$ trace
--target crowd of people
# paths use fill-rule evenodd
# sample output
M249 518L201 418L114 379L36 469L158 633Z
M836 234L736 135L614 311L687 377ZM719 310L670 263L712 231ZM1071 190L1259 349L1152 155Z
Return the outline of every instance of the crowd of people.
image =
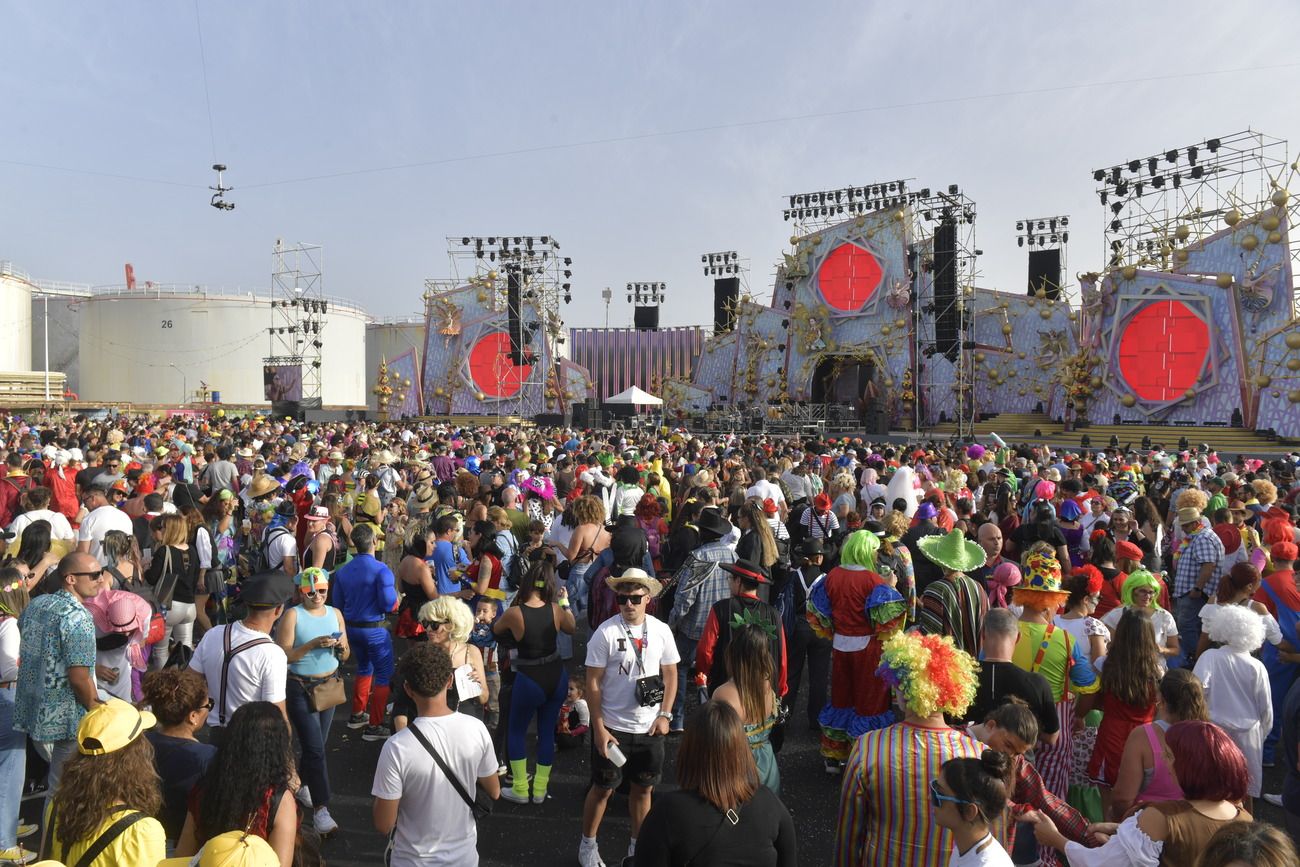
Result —
M446 426L427 422L306 423L257 417L161 420L122 418L11 420L5 426L0 500L0 865L46 857L67 865L320 864L335 832L329 742L338 708L361 740L381 744L371 783L373 831L387 835L389 865L477 864L478 820L547 802L556 762L586 763L591 785L572 811L581 867L604 865L600 830L614 792L625 790L631 839L602 841L612 863L642 865L798 864L798 829L782 799L782 777L814 775L839 788L835 865L1295 865L1300 822L1299 454L1268 461L1195 448L1065 450L996 442L887 444L844 439ZM789 737L815 738L819 765L782 765L780 751ZM1280 807L1286 832L1255 819L1258 798ZM21 822L23 798L44 795L46 810ZM1266 792L1264 768L1284 768L1282 792ZM668 763L677 788L658 793Z

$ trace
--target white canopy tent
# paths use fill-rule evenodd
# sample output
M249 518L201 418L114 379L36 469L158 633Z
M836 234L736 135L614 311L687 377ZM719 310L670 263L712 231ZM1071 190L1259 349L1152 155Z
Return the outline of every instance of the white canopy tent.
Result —
M634 385L622 392L607 399L605 403L609 404L643 406L662 406L663 400L654 396Z

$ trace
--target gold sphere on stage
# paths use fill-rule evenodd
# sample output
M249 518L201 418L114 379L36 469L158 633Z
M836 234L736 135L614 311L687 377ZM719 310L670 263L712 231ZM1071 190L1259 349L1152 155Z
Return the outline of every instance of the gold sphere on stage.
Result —
M1270 376L1266 374L1260 374L1254 377L1254 383L1258 389L1262 389L1267 388L1271 385L1272 381Z
M975 362L980 364L984 363L986 357L984 353L980 352L976 352L974 356Z
M1226 289L1231 287L1233 283L1233 275L1229 273L1219 273L1216 278L1216 284L1219 288Z
M1178 225L1175 230L1175 238L1180 241L1185 241L1190 235L1190 227L1186 225Z
M1284 339L1286 346L1291 349L1300 349L1300 331L1293 331L1287 333Z
M896 320L894 324L896 327L901 329L906 327L906 320L900 318Z
M486 398L486 394L480 391L475 394L475 399L479 401L484 401Z
M1276 244L1282 242L1282 236L1280 232L1276 231L1271 231L1266 238L1267 243L1272 244Z
M1234 208L1229 210L1224 216L1224 223L1230 227L1236 226L1240 221L1242 217L1241 212Z
M887 325L883 325L880 329L880 333L885 336L888 336L892 331L891 326Z
M1013 331L1013 327L1008 323L1001 326L1002 333L1005 335L1010 335Z
M1300 389L1292 389L1287 394L1287 398L1290 403L1300 403Z
M1046 307L1040 310L1040 317L1045 320L1050 318L1053 312L1048 308Z
M438 397L443 397L446 393L444 388L440 386L434 388L434 395Z
M1019 359L1025 359L1027 356L1026 352L1020 350L1017 354Z
M1121 270L1121 274L1124 279L1130 281L1136 278L1138 268L1132 265L1126 265Z
M891 378L887 378L882 382L886 388L892 388L894 385L894 380Z
M1047 294L1045 289L1041 286L1035 290L1035 297L1042 299L1046 298Z
M791 236L789 239L789 243L792 245L798 245L799 241L800 240L798 236Z
M1100 376L1092 376L1090 380L1090 386L1094 389L1100 388L1102 385L1102 380Z
M1286 366L1288 370L1293 372L1300 371L1300 358L1291 358L1286 361Z
M1130 408L1136 405L1137 401L1136 397L1131 394L1125 394L1120 399L1120 404L1127 408Z
M1259 241L1258 237L1253 234L1246 234L1241 241L1241 247L1248 251L1252 251L1257 248Z
M1176 249L1173 254L1174 261L1178 263L1187 263L1189 256L1187 249Z
M1184 393L1184 397L1190 399L1195 397L1196 392L1195 388L1187 388Z
M1273 193L1270 199L1273 205L1280 207L1286 204L1289 198L1288 190L1280 189Z
M1015 378L1017 375L1017 370L1014 368L1009 368L1006 375L1010 378Z
M1269 214L1262 218L1260 222L1261 227L1268 231L1273 231L1278 229L1280 225L1280 221L1276 214Z

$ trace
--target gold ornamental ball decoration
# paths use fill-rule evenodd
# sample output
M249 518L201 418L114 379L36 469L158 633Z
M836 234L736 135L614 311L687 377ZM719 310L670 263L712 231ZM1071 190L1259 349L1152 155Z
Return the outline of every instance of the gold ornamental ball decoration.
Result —
M1035 306L1035 299L1031 297L1027 298L1025 302L1026 306L1031 307L1031 308Z
M1219 288L1226 289L1231 287L1233 283L1233 275L1229 273L1219 273L1216 278L1216 284Z
M1126 265L1121 270L1122 278L1130 281L1136 278L1138 267L1131 265Z
M1276 231L1272 231L1267 235L1266 240L1268 244L1279 244L1282 240L1282 236L1280 232Z
M1021 396L1026 396L1027 394L1027 390L1023 388L1022 388L1018 390L1018 395Z
M1272 398L1278 398L1281 396L1281 392L1278 390L1274 390L1270 393Z
M1295 389L1288 391L1287 398L1290 403L1300 403L1300 389Z
M445 389L440 386L434 388L434 392L435 396L440 397L445 396Z
M1224 216L1224 223L1230 227L1236 226L1242 218L1240 211L1234 208L1229 210Z
M1100 376L1092 376L1090 379L1090 387L1094 389L1100 388L1102 385L1102 380Z
M487 293L481 291L477 293L477 299L478 303L486 303L487 299Z
M1300 349L1300 331L1293 331L1287 333L1284 339L1286 346L1291 349Z
M1008 323L1001 325L1001 330L1004 335L1010 335L1013 331L1013 327Z
M1125 394L1120 399L1120 404L1127 408L1131 408L1136 405L1137 401L1136 397L1131 394Z
M1268 231L1272 231L1277 230L1280 226L1280 220L1276 214L1269 214L1261 219L1260 223L1261 227Z
M798 245L799 241L800 240L798 236L791 236L789 239L789 243L792 245Z
M1189 259L1189 252L1185 249L1176 249L1173 255L1174 261L1181 264L1186 263Z
M1254 383L1258 389L1263 389L1267 388L1271 385L1272 381L1270 376L1266 374L1259 374L1254 377Z
M1272 204L1278 207L1284 206L1287 202L1289 198L1289 192L1284 189L1279 189L1274 192L1271 197L1270 200Z
M1007 376L1010 378L1015 378L1017 375L1017 370L1014 368L1010 368L1007 372Z
M900 209L894 212L894 219L901 221L905 218L904 210Z
M983 364L986 358L985 354L981 352L977 352L974 356L975 362L979 364Z
M894 386L894 382L893 378L887 378L882 382L886 388L891 388Z
M1259 241L1258 237L1253 234L1246 234L1241 241L1241 247L1248 251L1252 251L1257 248Z
M1188 399L1194 398L1196 394L1195 387L1186 389L1184 393L1184 397Z
M1076 311L1072 310L1067 313L1068 320L1072 322L1077 320L1077 315Z
M498 272L496 270L492 270L488 272L487 277L490 280L496 280L498 276Z
M1035 297L1042 299L1047 297L1046 290L1041 286L1035 290Z
M1050 318L1053 312L1048 308L1046 307L1040 310L1040 317L1045 320Z
M880 329L880 333L885 336L887 336L892 333L892 328L888 325L883 325Z
M1295 372L1300 371L1300 358L1291 358L1286 361L1286 368L1290 371Z
M1175 230L1175 238L1180 241L1184 241L1188 239L1190 235L1190 227L1186 225L1178 225Z
M895 320L894 326L901 329L906 327L906 320L900 318Z
M1017 354L1018 358L1024 360L1027 356L1027 355L1025 351L1019 351Z

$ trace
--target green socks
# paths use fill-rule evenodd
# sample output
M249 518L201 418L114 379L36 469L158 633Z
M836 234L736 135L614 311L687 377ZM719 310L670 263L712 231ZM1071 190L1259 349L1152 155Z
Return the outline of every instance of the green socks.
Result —
M550 765L537 764L535 770L532 792L533 802L538 803L544 800L546 795L551 769Z
M512 789L515 794L527 799L529 792L529 783L527 769L527 759L513 760L509 762L513 779L512 780ZM547 770L549 775L549 767Z

